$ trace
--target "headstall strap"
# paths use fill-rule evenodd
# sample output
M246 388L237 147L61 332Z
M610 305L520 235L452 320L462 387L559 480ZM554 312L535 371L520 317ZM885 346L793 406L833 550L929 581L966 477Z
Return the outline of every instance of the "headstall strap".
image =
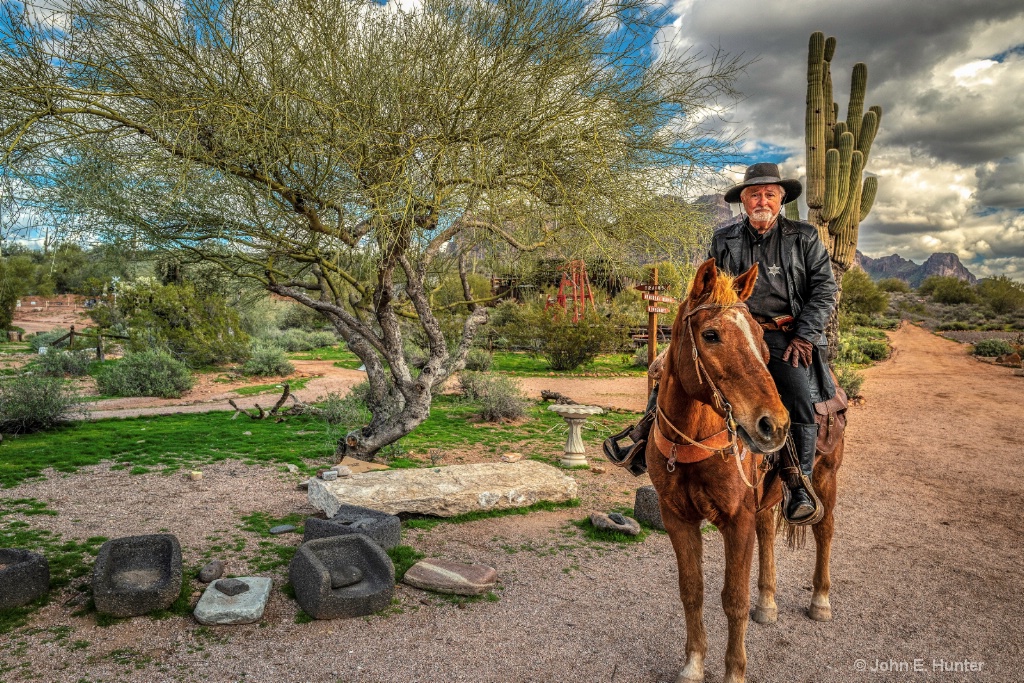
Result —
M764 480L766 472L767 456L759 468L756 456L751 452L751 465L753 482L747 477L741 463L748 449L739 446L738 427L732 412L732 406L715 384L704 366L699 354L692 326L692 316L698 312L710 309L726 309L738 307L747 308L745 303L739 302L731 304L702 304L686 312L683 317L687 324L687 329L691 344L691 357L694 363L695 373L700 384L706 379L712 391L712 397L718 409L725 413L726 429L729 435L729 444L722 449L712 448L692 439L673 425L658 405L657 413L673 431L690 444L718 454L725 460L730 454L735 457L738 471L745 485L754 490L756 507L758 497L757 488ZM676 447L682 445L670 440L671 446L666 469L669 473L674 472L676 468ZM762 470L761 478L757 478L755 474L758 469ZM716 434L703 440L712 439Z

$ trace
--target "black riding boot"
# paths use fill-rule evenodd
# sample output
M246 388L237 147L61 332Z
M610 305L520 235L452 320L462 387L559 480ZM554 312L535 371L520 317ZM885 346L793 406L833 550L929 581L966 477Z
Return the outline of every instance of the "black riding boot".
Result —
M609 461L616 465L627 468L635 476L639 476L647 471L644 451L655 417L659 384L656 382L650 394L648 404L643 418L635 425L631 425L618 434L614 434L603 442L603 451ZM624 440L628 437L632 443L624 447L619 446L619 442Z
M785 482L789 491L788 499L785 503L785 518L792 524L813 524L819 520L822 512L820 501L814 493L811 482L817 439L817 424L791 424L790 431L796 463L791 461L783 470Z

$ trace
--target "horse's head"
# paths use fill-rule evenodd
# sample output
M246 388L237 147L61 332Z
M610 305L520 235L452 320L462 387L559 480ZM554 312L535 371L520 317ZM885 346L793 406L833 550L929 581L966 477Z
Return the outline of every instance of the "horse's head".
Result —
M764 453L777 451L784 443L791 422L767 367L769 353L760 327L751 316L744 302L752 295L757 276L756 265L740 276L733 278L717 270L714 259L709 259L700 266L676 318L672 335L671 367L686 393L709 404L725 419L730 410L739 435L751 449Z

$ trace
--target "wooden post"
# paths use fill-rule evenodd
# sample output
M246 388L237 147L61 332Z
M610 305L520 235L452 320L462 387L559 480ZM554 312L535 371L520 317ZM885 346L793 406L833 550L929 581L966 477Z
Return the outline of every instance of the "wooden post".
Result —
M75 331L75 325L70 325L70 331L68 345L68 350L73 350L74 345Z
M648 317L648 368L652 364L657 356L658 348L658 337L657 312L649 312ZM650 284L656 286L650 291L655 292L658 284L658 268L654 266L652 277ZM653 390L655 380L648 374L648 394ZM650 304L650 301L644 300L645 305Z
M103 337L101 329L97 329L97 361L104 361Z

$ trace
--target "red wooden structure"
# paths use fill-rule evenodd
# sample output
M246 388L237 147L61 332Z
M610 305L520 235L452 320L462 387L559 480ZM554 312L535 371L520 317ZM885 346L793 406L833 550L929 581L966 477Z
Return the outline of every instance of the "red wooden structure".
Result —
M596 307L584 260L572 260L563 267L562 277L556 298L548 297L545 309L549 309L556 305L568 313L570 299L572 302L572 321L577 324L585 314L588 301L592 310L596 313Z

